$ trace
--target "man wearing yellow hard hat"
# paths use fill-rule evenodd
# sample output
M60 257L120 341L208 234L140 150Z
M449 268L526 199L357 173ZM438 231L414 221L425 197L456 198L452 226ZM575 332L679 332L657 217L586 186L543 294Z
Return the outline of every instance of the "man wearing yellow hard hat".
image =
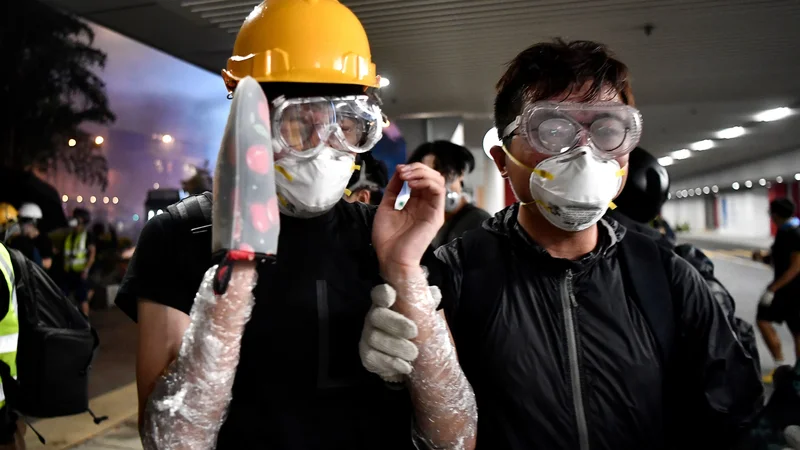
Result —
M384 379L365 370L359 356L359 340L368 313L373 310L370 290L383 282L379 268L398 251L382 251L380 260L372 244L374 208L358 202L350 203L343 198L354 168L354 155L369 151L381 137L382 112L369 90L379 84L365 31L356 16L337 0L266 0L245 19L223 77L229 92L250 85L249 76L259 82L269 102L268 111L257 111L271 123L276 192L280 214L279 257L256 264L257 281L233 267L228 293L211 292L207 269L216 263L211 254L211 195L207 193L187 198L150 220L144 228L115 302L139 325L137 374L140 408L140 430L145 449L267 449L271 450L372 449L473 448L476 424L475 399L456 359L443 317L436 312L436 290L429 290L423 278L420 295L427 308L414 327L393 331L415 341L410 346L377 332L375 345L400 345L406 360L383 361L408 377ZM404 212L384 213L383 218L406 217L427 207L434 216L444 205L444 184L437 172L420 164L406 168L392 186L396 192L403 180L413 184L415 200L409 201ZM242 298L252 299L245 321L203 322L199 311L211 301L239 305ZM384 220L383 234L409 235L408 221ZM384 320L370 321L390 327L395 323L383 307ZM241 317L241 310L231 310L231 317ZM210 357L209 349L227 358ZM398 290L405 299L408 290Z

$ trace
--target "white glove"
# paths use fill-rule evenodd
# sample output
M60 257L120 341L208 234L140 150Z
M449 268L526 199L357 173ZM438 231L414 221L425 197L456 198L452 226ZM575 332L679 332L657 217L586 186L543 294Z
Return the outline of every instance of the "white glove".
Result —
M403 376L411 373L412 369L411 363L418 357L418 350L416 346L411 340L417 336L417 326L412 320L390 309L396 299L396 292L388 283L374 287L371 293L373 305L365 318L365 324L359 344L359 353L364 367L369 371L377 374L389 382L402 382ZM435 286L430 286L432 296L438 305L441 299L440 290Z
M768 290L765 290L760 299L760 304L764 306L770 306L774 298L775 293Z

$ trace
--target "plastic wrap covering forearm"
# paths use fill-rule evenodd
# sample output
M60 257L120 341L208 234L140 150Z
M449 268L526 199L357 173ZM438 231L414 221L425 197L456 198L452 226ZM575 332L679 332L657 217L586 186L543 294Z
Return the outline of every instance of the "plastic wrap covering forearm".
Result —
M426 277L422 273L417 277L392 283L397 291L399 310L416 322L420 334L413 340L418 346L419 354L413 364L413 370L408 378L415 409L417 438L423 441L430 448L460 450L470 450L474 446L477 424L477 410L473 391L462 370L444 317L437 312L438 301L429 289Z
M179 354L164 376L158 381L146 407L142 433L142 441L146 450L198 450L213 449L232 396L232 387L239 360L242 333L251 315L254 303L253 290L256 280L255 268L234 267L230 281L224 294L215 296L212 285L218 267L214 266L206 272L190 315L190 324L183 338Z

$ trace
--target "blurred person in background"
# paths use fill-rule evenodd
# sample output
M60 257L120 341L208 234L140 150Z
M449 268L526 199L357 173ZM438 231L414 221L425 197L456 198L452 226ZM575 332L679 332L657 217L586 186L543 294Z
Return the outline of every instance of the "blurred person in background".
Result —
M17 249L24 255L48 271L51 267L53 262L53 244L49 237L45 234L40 232L37 225L43 217L42 210L38 205L31 203L24 203L19 210L19 217L20 233L14 236L8 240L8 246Z
M63 249L64 263L64 276L62 289L67 297L71 296L85 316L89 316L89 273L95 263L96 255L96 238L88 229L91 218L89 211L82 208L75 208L69 223L71 228L64 241Z
M408 164L420 162L437 171L445 178L447 192L445 207L445 223L433 241L432 246L436 248L447 243L460 236L466 231L480 227L481 223L490 217L489 213L472 204L467 194L463 192L465 175L472 172L475 167L475 160L473 155L466 147L447 141L440 140L422 144L412 153L408 160Z
M774 280L767 287L759 302L757 317L758 327L764 338L768 348L778 367L784 363L784 356L781 343L773 324L785 322L794 337L796 358L800 361L800 219L795 215L796 205L786 197L771 201L769 211L771 219L778 228L775 239L767 259L771 261L774 271ZM772 382L772 373L765 377L765 382Z
M4 202L0 202L0 242L6 242L11 237L19 233L18 212L16 208L9 203Z
M358 155L356 159L356 164L358 168L353 174L348 184L345 194L345 199L349 202L360 202L371 205L379 205L383 197L383 192L388 182L388 172L386 164L382 161L375 158L371 152Z

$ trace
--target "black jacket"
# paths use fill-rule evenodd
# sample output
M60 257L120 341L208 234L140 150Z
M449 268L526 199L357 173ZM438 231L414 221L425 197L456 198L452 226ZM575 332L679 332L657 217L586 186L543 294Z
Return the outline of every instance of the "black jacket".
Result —
M465 236L437 250L437 256L447 267L448 278L441 281L446 298L457 299L444 305L461 364L476 394L479 414L478 449L599 449L724 448L731 444L763 403L760 375L732 332L721 309L697 271L667 249L663 249L663 260L676 310L676 328L676 342L672 357L662 361L654 336L623 280L617 250L627 230L608 217L600 222L600 239L597 249L576 262L554 258L529 238L516 221L517 205L513 205Z

